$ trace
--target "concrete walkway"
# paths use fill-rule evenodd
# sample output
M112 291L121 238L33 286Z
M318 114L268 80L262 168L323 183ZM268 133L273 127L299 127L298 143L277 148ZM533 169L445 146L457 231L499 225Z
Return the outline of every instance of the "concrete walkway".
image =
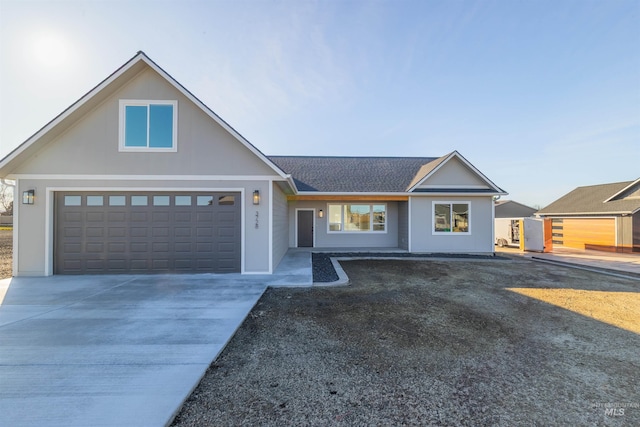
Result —
M517 249L496 247L497 254L504 254L519 255L526 258L546 260L574 264L582 267L617 271L623 273L630 273L640 276L640 254L636 253L631 254L625 253L613 253L589 250L554 249L553 253L521 252Z
M0 281L0 426L163 426L170 421L269 285L282 286L311 286L311 256L295 255L286 258L274 275L221 275L95 276L57 276L42 278L14 278Z

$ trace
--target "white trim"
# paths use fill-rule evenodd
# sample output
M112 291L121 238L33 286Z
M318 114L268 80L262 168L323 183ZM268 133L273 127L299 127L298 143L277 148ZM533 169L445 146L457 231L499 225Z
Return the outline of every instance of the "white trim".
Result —
M412 209L412 197L409 197L408 202L408 252L411 253L412 251L412 218L413 216L411 211Z
M316 238L316 208L295 208L295 224L294 231L295 247L299 247L298 244L298 211L313 211L312 237L312 248L315 248Z
M178 138L177 139L178 113L178 100L147 100L119 99L119 131L118 152L141 152L172 153L177 152ZM149 147L150 119L150 110L149 108L151 104L158 105L170 105L173 107L172 126L172 146L168 148ZM127 147L125 144L125 125L126 121L125 108L128 106L142 106L147 107L147 147Z
M558 218L596 218L615 217L611 215L632 215L636 213L634 212L640 211L640 207L634 211L628 211L606 212L587 212L565 213L536 213L536 216L545 218L549 218L553 217Z
M635 185L639 183L640 183L640 178L637 179L625 187L614 194L603 202L604 203L606 203L612 200Z
M236 181L263 180L286 181L267 175L83 175L61 174L15 174L11 176L21 179L60 180L98 180L121 181L151 181L158 180L181 181L186 181L190 180L197 181Z
M149 58L141 51L95 87L38 131L24 142L17 147L0 162L0 170L34 144L39 139L74 113L137 64L142 62L156 72L183 95L196 105L207 115L234 137L250 151L259 158L266 164L279 176L286 179L287 175L277 166L240 134L217 115L203 103L180 84Z
M466 201L462 200L460 201L438 200L432 200L431 207L432 222L431 223L431 234L435 236L468 236L472 234L472 220L471 205L471 201ZM453 204L467 204L468 208L468 232L455 232L452 230L443 232L435 231L435 223L436 219L435 210L435 204L447 204L451 205L451 211ZM451 228L453 228L453 216L452 214L450 219L451 223Z
M421 191L423 189L460 189L461 187L467 189L491 189L489 186L485 185L463 185L443 184L433 184L435 185L430 185L423 187L421 187Z
M492 238L490 246L492 252L496 253L495 252L495 244L496 240L495 233L495 210L496 204L492 199L491 204L491 215L492 213L491 222L491 234ZM544 243L544 225L543 227L543 245Z
M54 246L53 231L55 228L55 216L53 198L55 192L85 192L89 191L118 192L134 192L138 191L151 192L231 192L240 193L241 229L241 274L251 274L245 271L245 254L246 250L245 231L245 188L206 188L199 187L183 188L151 187L75 187L68 186L64 187L54 186L45 188L46 199L45 206L45 272L45 276L49 276L53 275L53 258Z
M273 181L269 181L268 198L269 207L268 236L269 254L268 252L269 271L268 269L269 274L273 274L273 193L274 195L273 186L274 186Z
M12 275L17 277L18 273L19 244L19 228L20 206L22 200L19 183L19 180L16 180L14 190L13 218L13 230L12 241L13 245L12 268Z
M500 195L504 195L508 194L501 189L494 183L483 174L457 151L454 151L448 155L446 159L445 159L432 170L428 173L414 185L407 190L408 192L412 192L420 186L429 178L434 175L434 174L454 157L456 157L461 161L485 182L490 188L494 190Z
M388 234L388 224L387 217L388 207L387 202L371 202L367 203L355 201L353 203L345 202L335 203L337 202L327 202L326 205L327 218L326 225L326 234L354 234L358 235L373 234L377 235L380 234ZM384 205L385 209L385 214L384 231L373 231L373 215L371 215L370 228L368 231L349 230L349 231L344 230L345 220L344 210L343 207L347 205L354 205L369 206L370 210L370 214L373 214L373 205ZM330 225L331 223L329 219L330 206L341 206L341 222L343 229L339 231L330 231Z

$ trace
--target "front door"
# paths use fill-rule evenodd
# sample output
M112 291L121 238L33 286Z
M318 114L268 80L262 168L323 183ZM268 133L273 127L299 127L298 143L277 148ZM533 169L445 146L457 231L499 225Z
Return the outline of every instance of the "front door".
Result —
M297 210L297 247L313 247L313 234L314 210Z

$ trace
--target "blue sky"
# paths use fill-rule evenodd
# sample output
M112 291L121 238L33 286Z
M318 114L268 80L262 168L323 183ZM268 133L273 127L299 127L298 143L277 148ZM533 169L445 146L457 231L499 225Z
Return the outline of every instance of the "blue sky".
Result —
M438 156L457 150L497 184L510 193L509 198L529 205L544 206L577 186L640 178L640 0L430 1L58 1L0 0L0 156L5 155L141 50L221 116L265 154L317 155Z

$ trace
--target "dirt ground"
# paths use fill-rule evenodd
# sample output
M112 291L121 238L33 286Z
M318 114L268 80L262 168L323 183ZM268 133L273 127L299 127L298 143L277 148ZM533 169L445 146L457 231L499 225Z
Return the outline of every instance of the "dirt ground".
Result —
M8 230L0 230L0 279L12 277L12 231Z
M266 425L640 425L639 355L640 282L529 261L419 261L362 260L341 263L351 280L349 287L268 290L176 417L173 426Z

